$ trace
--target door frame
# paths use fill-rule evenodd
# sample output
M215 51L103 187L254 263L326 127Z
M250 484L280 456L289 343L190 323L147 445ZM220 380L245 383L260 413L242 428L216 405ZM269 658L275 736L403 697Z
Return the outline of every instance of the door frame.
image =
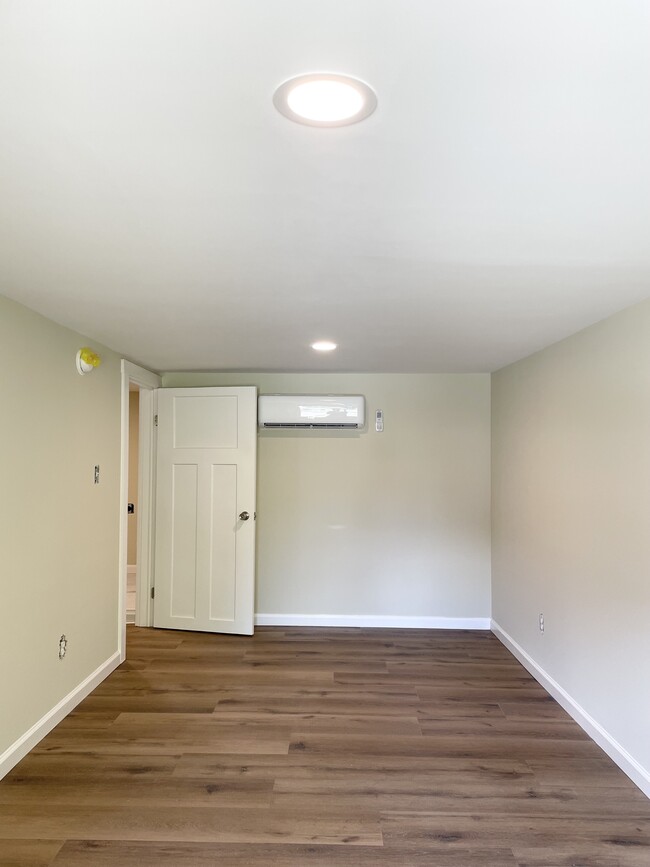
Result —
M153 607L150 589L153 585L155 450L155 432L154 419L157 401L156 390L162 386L162 380L160 376L122 358L121 365L121 430L119 524L118 631L118 643L121 661L126 660L126 616L128 505L129 429L129 387L131 383L136 384L140 391L139 409L138 470L137 559L136 606L135 623L140 626L153 626Z

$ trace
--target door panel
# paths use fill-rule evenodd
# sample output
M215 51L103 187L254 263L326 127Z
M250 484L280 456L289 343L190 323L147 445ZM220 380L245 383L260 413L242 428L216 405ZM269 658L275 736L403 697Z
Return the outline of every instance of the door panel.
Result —
M175 396L172 403L173 421L173 448L238 448L238 398L234 396L209 395L211 396Z
M194 618L196 614L197 519L198 465L181 464L172 466L172 506L171 589L171 615L175 617Z
M236 603L235 585L230 576L236 573L237 548L236 543L236 519L233 515L230 504L236 503L237 479L237 465L213 465L212 469L210 561L210 615L212 619L234 619Z
M253 634L255 548L255 502L257 423L257 389L248 388L209 388L161 389L158 393L158 444L154 623L156 627ZM238 517L243 512L248 512L252 518L246 522Z

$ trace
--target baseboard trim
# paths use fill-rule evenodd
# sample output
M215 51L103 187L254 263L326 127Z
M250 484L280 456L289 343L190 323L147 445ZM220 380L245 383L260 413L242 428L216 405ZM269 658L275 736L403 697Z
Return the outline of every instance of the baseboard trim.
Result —
M27 732L18 739L0 755L0 780L62 720L120 664L120 654L118 650L103 663L30 728Z
M293 614L257 613L255 617L255 626L293 626L340 627L438 629L471 630L489 630L491 623L490 618L471 617L398 616L380 615Z
M650 799L650 773L592 717L540 666L532 658L514 639L493 620L491 626L492 631L495 635L529 672L553 697L595 742L639 788Z

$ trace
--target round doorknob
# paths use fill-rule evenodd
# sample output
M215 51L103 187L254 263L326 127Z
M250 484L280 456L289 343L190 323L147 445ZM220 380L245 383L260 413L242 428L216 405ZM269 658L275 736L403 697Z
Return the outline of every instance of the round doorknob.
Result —
M249 512L245 511L244 511L239 514L239 519L243 521L247 521L250 517Z

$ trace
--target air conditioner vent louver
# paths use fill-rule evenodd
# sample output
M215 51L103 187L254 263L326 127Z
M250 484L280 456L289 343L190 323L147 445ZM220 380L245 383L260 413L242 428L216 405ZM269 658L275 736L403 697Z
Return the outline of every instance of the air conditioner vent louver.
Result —
M359 426L355 424L335 423L323 423L319 424L313 423L267 423L262 426L266 428L284 428L307 429L321 429L325 428L336 429L340 429L351 428L355 429Z
M355 429L363 428L365 421L365 401L362 395L261 395L258 400L258 422L260 427L272 429Z

